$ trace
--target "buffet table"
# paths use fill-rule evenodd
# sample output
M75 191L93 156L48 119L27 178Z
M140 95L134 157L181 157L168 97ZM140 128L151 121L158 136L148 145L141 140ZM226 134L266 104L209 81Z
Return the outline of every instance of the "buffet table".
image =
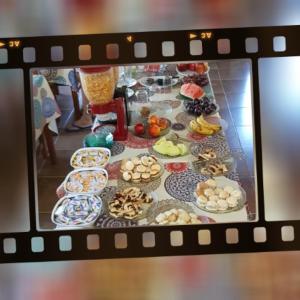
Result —
M219 152L224 154L232 152L228 145L224 131L226 131L226 122L223 121L221 131L211 136L200 135L192 132L189 128L189 122L196 118L188 114L184 108L184 101L178 97L180 89L179 83L167 88L161 89L150 96L150 104L158 104L169 108L168 113L165 117L171 121L171 127L168 135L175 133L187 140L189 151L187 154L180 157L167 157L154 152L152 147L158 139L148 139L136 136L130 129L127 140L123 141L115 141L111 151L111 156L108 163L105 168L108 173L108 181L107 185L101 193L100 196L104 204L102 209L102 213L93 226L106 228L107 227L115 227L145 225L148 224L147 217L136 220L127 220L123 218L115 218L107 212L107 203L111 201L116 192L132 186L137 186L147 193L154 193L158 202L166 200L175 201L179 201L192 207L195 214L213 222L229 223L236 222L246 222L254 219L256 211L256 200L252 198L246 199L246 203L241 209L234 211L225 213L204 211L195 205L195 200L194 193L198 183L206 181L209 177L201 174L193 169L192 162L196 160L197 152L198 147L205 145L219 149ZM135 184L124 181L120 172L122 160L150 154L156 156L163 168L162 176L149 182ZM242 182L237 171L234 169L225 176L243 186ZM210 81L204 88L206 95L215 98ZM57 189L57 194L59 198L65 195L63 184ZM209 117L212 121L218 120L222 117L218 112ZM134 102L129 105L129 109L135 110ZM139 88L138 84L134 89Z

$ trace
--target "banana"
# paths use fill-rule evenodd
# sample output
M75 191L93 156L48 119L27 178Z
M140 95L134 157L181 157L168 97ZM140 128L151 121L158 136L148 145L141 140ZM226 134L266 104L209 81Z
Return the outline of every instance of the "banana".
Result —
M197 123L203 127L205 127L212 130L216 132L220 130L221 130L221 126L217 124L213 124L206 121L203 117L203 115L202 115L196 119Z
M206 127L202 126L195 121L197 120L194 120L190 121L190 128L194 131L200 134L205 135L210 135L214 133L214 130L210 129Z

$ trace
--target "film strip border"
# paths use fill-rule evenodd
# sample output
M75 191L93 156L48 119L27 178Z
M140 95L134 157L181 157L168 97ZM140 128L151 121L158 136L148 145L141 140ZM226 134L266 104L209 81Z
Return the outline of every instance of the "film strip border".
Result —
M300 45L297 41L300 31L299 26L281 27L243 28L227 29L149 32L104 34L97 35L59 36L0 39L0 68L41 67L49 66L54 67L81 65L138 63L149 62L212 59L245 58L288 56L299 55Z
M26 233L18 233L0 234L0 262L67 260L104 258L138 257L222 253L300 250L300 221L266 222L264 216L263 187L262 177L259 100L258 67L258 58L265 57L296 56L300 54L300 46L297 42L300 32L300 26L278 27L200 30L161 32L125 33L95 35L17 38L11 39L0 39L0 69L22 68L24 72L28 150L30 199L30 213L31 231ZM113 64L124 64L218 59L237 59L246 58L251 59L252 65L257 171L257 183L259 203L259 221L254 223L218 224L191 226L142 227L69 231L37 232L36 227L34 184L33 151L31 125L30 82L29 69L39 67L56 67Z

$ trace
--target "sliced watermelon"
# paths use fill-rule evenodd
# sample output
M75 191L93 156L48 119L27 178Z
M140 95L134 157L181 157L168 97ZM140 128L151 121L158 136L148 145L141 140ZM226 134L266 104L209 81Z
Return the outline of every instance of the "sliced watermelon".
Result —
M205 95L205 93L203 89L199 86L193 83L187 83L182 85L180 90L180 94L185 97L193 100L195 99L199 99Z

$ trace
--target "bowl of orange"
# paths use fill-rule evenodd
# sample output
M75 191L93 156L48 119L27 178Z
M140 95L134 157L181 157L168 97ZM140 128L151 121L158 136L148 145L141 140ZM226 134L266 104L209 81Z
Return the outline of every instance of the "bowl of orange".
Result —
M144 138L152 139L153 138L157 138L167 134L170 130L171 122L169 119L162 117L157 116L159 115L152 114L143 122L135 124L132 128L133 133L137 136Z

